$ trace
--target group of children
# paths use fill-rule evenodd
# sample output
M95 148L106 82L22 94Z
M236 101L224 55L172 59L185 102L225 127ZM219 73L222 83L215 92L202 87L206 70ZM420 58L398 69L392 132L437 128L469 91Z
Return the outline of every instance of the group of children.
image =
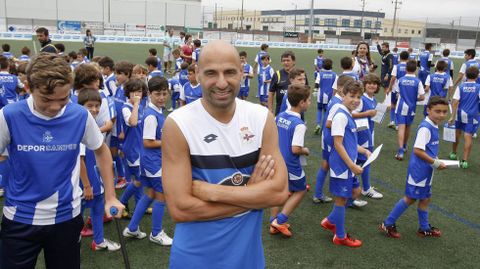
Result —
M165 202L161 180L161 138L167 99L171 94L171 109L176 109L178 105L186 105L202 97L202 90L195 73L195 63L190 65L182 61L180 50L173 50L175 61L175 71L171 79L166 79L161 69L162 63L155 49L150 49L144 67L124 61L115 63L110 57L98 57L90 62L82 53L69 53L68 57L75 79L71 100L85 107L94 117L110 147L114 162L111 167L118 173L117 187L127 187L119 200L128 208L130 197L135 196L136 205L130 222L123 232L123 236L140 239L147 235L139 229L139 223L153 201L151 241L161 245L172 245L172 240L162 229ZM401 52L392 73L392 80L386 91L391 110L391 127L398 126L398 149L394 157L403 161L417 105L429 93L424 114L425 118L417 129L408 168L405 197L397 203L390 214L379 226L381 231L394 238L400 237L394 223L408 207L418 199L419 236L441 236L441 231L428 223L428 205L430 200L433 169L446 169L445 164L438 160L439 124L446 119L449 107L448 99L452 97L450 124L454 124L458 134L449 158L456 159L459 136L464 132L465 144L460 167L468 168L468 157L471 150L473 136L478 129L480 88L478 76L479 63L475 59L475 50L465 50L465 63L455 84L452 77L453 63L448 58L449 50L443 50L443 57L435 65L435 74L429 74L432 63L431 46L427 46L419 57L419 63L406 51ZM346 206L365 206L367 202L357 198L361 195L379 200L384 196L370 185L370 166L363 166L374 148L374 118L378 112L375 95L380 91L381 79L373 73L364 76L362 81L354 71L354 59L345 56L340 62L343 72L339 75L332 71L334 61L323 57L323 50L319 50L315 62L315 85L317 97L317 112L315 134L321 133L322 161L317 174L313 203L334 202L331 213L321 221L321 227L333 233L333 244L359 247L363 243L345 232ZM307 128L302 116L310 105L312 92L305 84L305 70L298 68L289 71L290 85L284 101L288 105L275 117L279 135L279 147L287 165L289 187L291 195L282 208L271 208L269 233L293 236L288 221L289 217L302 200L307 190L306 176L302 167L310 151L303 143ZM94 152L83 149L82 187L84 191L84 207L90 207L93 234L92 249L119 250L118 244L103 237L103 194L102 181L96 168ZM269 45L263 44L253 67L247 63L247 54L244 50L239 53L243 76L238 97L244 99L248 98L251 79L258 74L258 97L261 104L267 106L269 86L274 73L267 50ZM22 49L23 55L15 65L20 77L10 74L12 67L10 48L4 45L0 61L1 107L28 97L27 93L21 91L22 77L20 72L28 62L29 48ZM323 187L328 174L330 178L329 189L333 199L323 193ZM0 158L0 173L6 178L6 156ZM194 58L197 62L200 56L199 47ZM86 228L82 235L91 235ZM420 65L419 78L415 76ZM459 83L454 93L452 88ZM362 188L358 180L361 175ZM465 75L466 81L460 82Z

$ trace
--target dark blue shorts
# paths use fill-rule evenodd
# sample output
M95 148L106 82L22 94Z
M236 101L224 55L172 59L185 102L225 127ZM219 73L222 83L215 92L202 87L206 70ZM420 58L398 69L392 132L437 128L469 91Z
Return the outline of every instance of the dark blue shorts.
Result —
M112 147L118 148L119 146L119 141L118 137L112 135L110 139L109 147L113 148Z
M156 193L157 192L163 193L163 187L161 177L147 177L142 175L141 177L142 187L145 187L153 189Z
M348 179L343 179L331 177L330 180L329 189L330 193L336 197L348 198L352 198L352 190L360 187L359 182L357 177L353 177Z
M140 181L140 166L127 166L126 169L128 169L130 174L131 175L135 176L135 179L139 181Z
M288 181L289 185L289 191L292 192L296 192L305 191L306 189L306 178L305 176L300 179L294 180L290 180L290 177Z
M472 135L476 133L478 129L479 125L480 124L467 123L463 123L459 121L455 121L455 128L463 131L464 132Z
M410 125L412 124L414 120L414 116L404 116L397 114L396 115L396 124L399 125L401 124Z
M267 103L268 101L268 95L259 95L259 101L263 103Z
M249 93L249 88L247 87L241 87L239 92L238 97L248 97Z
M39 254L43 249L46 268L59 269L67 268L80 269L80 232L84 225L82 215L78 216L70 220L61 223L50 225L35 225L25 224L10 220L3 216L0 235L1 237L1 251L0 268L18 269L23 268L34 268Z
M397 93L391 92L390 99L391 97L391 102L392 104L396 104L398 100L397 95Z
M423 187L418 187L407 183L406 185L405 194L408 197L412 199L416 199L419 200L426 199L431 197L431 187L430 185Z
M320 102L321 103L317 102L317 110L324 110L325 112L326 108L327 110L328 104L324 104Z

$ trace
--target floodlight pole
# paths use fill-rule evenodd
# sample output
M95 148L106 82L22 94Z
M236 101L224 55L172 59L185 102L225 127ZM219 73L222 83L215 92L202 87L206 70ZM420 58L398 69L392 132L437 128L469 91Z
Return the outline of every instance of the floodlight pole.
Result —
M311 0L310 12L309 29L309 43L313 41L313 14L314 4L314 0Z

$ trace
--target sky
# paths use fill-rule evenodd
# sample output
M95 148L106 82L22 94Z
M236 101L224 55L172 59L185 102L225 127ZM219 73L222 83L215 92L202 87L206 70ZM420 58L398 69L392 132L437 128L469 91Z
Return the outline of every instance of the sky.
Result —
M456 24L477 26L480 14L479 0L398 0L402 3L396 15L401 19L427 21L432 22L449 24L454 20ZM298 9L310 9L311 0L244 0L244 10L250 10L295 9L295 2ZM341 9L362 10L362 0L314 0L315 8L322 9ZM391 0L365 0L365 11L379 11L386 13L386 18L393 19L394 9L394 5ZM222 6L224 10L233 9L240 9L242 0L202 0L202 3L205 7L205 13L210 9L212 13L217 2L217 11Z

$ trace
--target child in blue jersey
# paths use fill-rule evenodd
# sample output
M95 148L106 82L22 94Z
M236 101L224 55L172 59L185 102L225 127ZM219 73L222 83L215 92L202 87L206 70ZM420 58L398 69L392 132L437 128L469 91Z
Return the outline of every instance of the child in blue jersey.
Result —
M397 47L394 47L392 51L393 57L393 65L394 65L398 64L399 60L399 56L398 49Z
M449 73L446 72L448 66L447 62L443 61L438 61L436 64L436 71L434 74L430 74L427 78L425 84L425 93L430 92L429 98L435 96L439 96L448 100L449 100L451 95L452 95L453 83ZM427 107L425 104L424 109L424 115L426 116L427 111Z
M247 63L247 54L245 51L241 51L239 54L241 64L242 64L243 75L238 96L241 100L246 100L249 94L250 86L250 82L253 77L254 77L253 73L253 69L251 65Z
M398 201L388 216L378 228L388 236L394 238L400 238L400 234L396 228L396 221L405 211L412 204L419 200L417 212L418 216L419 228L416 234L421 237L441 237L441 230L430 225L428 218L428 207L430 202L431 192L431 186L434 168L441 170L446 168L445 164L437 159L439 148L439 134L438 127L443 120L447 117L448 109L448 102L443 98L436 96L430 99L427 107L428 115L420 124L417 130L416 137L408 167L406 181L405 196Z
M38 254L43 251L47 268L80 268L80 233L83 223L80 213L81 209L80 168L79 144L83 143L89 149L93 150L105 187L105 208L108 212L112 206L117 207L121 213L123 206L116 200L113 185L113 174L110 166L104 164L112 162L107 146L103 142L103 138L93 118L83 107L69 101L72 78L71 69L63 57L50 53L41 53L34 58L27 68L27 89L32 93L28 99L7 106L0 111L0 153L8 148L10 159L19 161L10 162L12 167L6 191L6 197L1 228L1 268L35 268Z
M21 54L22 52L21 56L18 57L18 61L21 62L29 62L30 60L30 54L31 52L29 48L25 46L21 50Z
M182 93L183 88L178 79L176 78L172 78L168 80L169 89L172 95L171 100L172 107L172 111L178 107L176 106L180 107L180 100L179 102L180 95L181 91Z
M135 78L140 79L146 82L147 80L148 72L147 68L143 65L138 64L134 66L132 70L132 78Z
M324 54L324 53L323 49L318 49L317 51L317 55L315 59L314 60L314 68L315 66L314 79L316 80L318 76L318 75L323 68Z
M133 194L137 205L142 195L142 188L140 178L140 155L142 142L143 122L143 117L145 106L145 99L147 95L147 87L144 80L134 78L127 81L124 86L124 95L127 99L122 108L122 116L125 124L124 128L125 136L122 150L125 156L126 162L126 167L132 180L125 190L120 199L120 202L126 206L126 205Z
M363 244L361 241L353 238L345 232L345 211L348 200L359 196L360 192L359 182L356 176L362 173L363 169L358 165L355 164L358 153L363 154L368 158L371 153L366 149L358 145L355 121L350 114L359 106L362 94L362 86L361 82L350 82L344 85L343 92L343 100L332 120L331 134L333 138L333 147L329 157L330 171L330 191L335 197L335 202L331 214L322 220L321 225L324 229L334 232L333 243L337 245L343 245L351 247L359 247Z
M445 71L445 72L449 73L453 81L454 64L453 61L449 58L450 52L450 50L448 49L444 49L442 52L442 57L436 61L435 68L440 61L444 61L447 63L447 67Z
M157 58L153 56L149 56L145 61L146 66L148 71L147 81L154 77L163 77L163 73L161 69L162 68L158 69L158 62Z
M306 85L306 77L305 70L300 68L293 68L289 71L288 75L289 83L292 84L297 84ZM291 108L291 106L288 100L288 90L284 95L282 99L282 102L278 113L283 112ZM302 112L299 114L301 115L301 119L304 120L304 113Z
M416 60L417 62L418 58L417 60L418 54L412 49L414 48L408 48L407 51L409 55L409 60Z
M193 41L193 43L194 49L192 53L192 64L198 64L201 48L201 40L197 39Z
M2 52L1 56L3 56L7 58L7 59L11 59L15 58L13 54L10 51L10 45L8 44L2 44Z
M403 77L399 79L397 84L399 96L395 111L396 117L396 122L398 125L398 149L395 158L400 161L403 160L404 154L406 150L410 131L410 127L413 122L416 109L416 105L417 101L423 101L425 92L421 82L415 75L415 73L417 66L417 62L413 60L409 60L406 65L407 74Z
M9 60L4 56L0 56L0 108L1 108L7 105L18 101L19 97L17 93L17 90L19 83L18 77L9 73L9 69L10 65Z
M479 115L480 91L480 84L476 83L476 80L479 74L479 70L476 66L472 66L465 70L467 81L461 84L457 87L453 96L452 110L452 114L449 120L449 124L455 123L456 135L456 142L452 144L452 151L449 158L453 160L457 159L457 150L462 132L464 133L464 141L465 139L463 157L460 162L460 166L465 169L469 167L468 159L472 146L472 137L477 132L480 118Z
M114 66L114 72L116 80L116 91L114 94L114 99L117 117L116 120L116 130L112 132L112 135L110 143L110 148L118 170L119 179L116 185L116 188L124 188L128 180L130 183L130 177L129 170L125 168L127 167L123 152L118 152L122 150L123 142L125 137L124 128L124 121L122 111L123 106L126 101L126 98L124 92L124 84L131 78L133 66L131 63L124 61L119 61Z
M358 74L354 71L353 70L353 61L351 57L343 57L340 62L342 70L342 73L339 75L345 75L353 78L355 82L360 80ZM334 88L332 89L337 89L337 86L335 82L334 83L332 87Z
M72 52L68 53L68 56L71 69L73 71L80 63L77 59L77 53L74 51L70 51Z
M139 229L139 224L149 205L154 201L152 216L152 231L149 237L150 241L162 245L172 245L172 239L163 231L162 226L165 205L165 201L161 178L162 159L161 148L161 139L164 120L163 109L169 94L169 87L168 82L165 78L155 77L148 81L148 87L150 102L144 113L143 120L143 144L141 154L141 179L142 183L146 188L146 192L138 202L131 220L128 226L124 229L123 234L126 237L130 237L142 239L147 235Z
M358 145L372 152L374 147L374 130L375 124L372 119L376 114L376 110L377 102L375 96L379 91L381 86L381 81L379 76L373 73L370 73L365 76L363 83L365 91L361 98L360 105L352 113L352 117L355 119L359 118L368 119L368 129L358 131ZM369 165L363 169L363 173L361 174L362 182L362 195L368 197L375 199L379 199L383 198L383 195L370 185L370 165ZM359 153L357 161L357 164L361 166L365 163L367 159L365 155Z
M262 66L260 68L260 72L259 74L261 78L261 80L259 80L258 91L259 100L261 105L267 107L268 99L268 94L273 75L274 75L275 71L274 70L270 65L270 58L268 54L266 54L261 56L261 62Z
M325 114L326 115L323 119L323 125L321 142L322 150L322 159L321 164L316 176L316 182L315 191L312 199L314 203L318 204L331 202L333 199L323 194L323 186L329 170L329 165L328 161L332 147L333 147L333 143L330 131L331 127L331 122L334 116L342 102L343 98L343 88L346 83L353 81L352 77L345 75L340 75L337 80L337 87L338 87L335 91L333 96L329 102L326 109Z
M468 49L464 51L464 55L465 63L463 63L459 71L456 82L455 81L454 87L458 86L461 81L466 81L465 75L468 68L472 66L477 66L475 67L480 68L480 62L475 59L476 54L476 50L474 49ZM475 82L480 83L480 77L479 76Z
M180 66L181 69L179 73L178 79L182 87L188 82L189 82L188 74L188 70L189 64L186 62L182 62Z
M315 134L319 134L321 128L323 128L322 124L323 120L323 115L325 115L327 106L331 99L333 95L333 85L337 79L336 73L332 71L333 63L331 59L325 59L324 61L322 57L322 61L323 65L322 68L318 70L318 74L316 78L315 84L318 89L317 98L317 112Z
M418 72L418 77L424 86L428 75L430 74L430 70L433 65L432 64L433 57L432 48L432 43L426 43L425 46L425 50L419 55L418 64L420 68Z
M397 86L399 85L395 82L399 79L406 75L406 64L409 59L409 53L403 50L400 54L400 62L393 67L391 75L391 81L385 93L387 96L390 92L391 105L390 106L390 121L388 127L392 128L396 128L395 111L398 98L397 94L398 92Z
M85 148L85 147L82 143L80 146L81 164L81 187L84 193L82 204L82 213L85 208L90 208L90 212L93 228L93 239L91 246L92 250L101 250L103 249L113 251L120 249L120 245L110 240L104 238L103 226L104 208L104 191L102 178L101 180L96 169L96 163L95 156L93 151ZM86 108L95 119L98 116L102 100L101 96L96 89L84 89L79 92L78 103ZM86 171L82 171L83 165L86 169Z
M268 44L263 44L260 46L260 50L257 54L254 60L254 65L253 67L254 71L254 75L258 75L258 81L260 85L261 79L261 74L260 70L262 65L261 57L264 55L268 55L268 48L269 48Z
M180 50L178 49L174 49L176 50L173 50L172 54L174 58L175 62L174 67L174 77L175 77L179 78L180 72L182 69L181 67L183 62L184 62L183 58L180 55ZM188 63L186 63L187 65L188 67Z
M189 104L193 102L202 97L202 89L200 84L197 80L196 75L196 70L195 65L189 65L188 70L188 80L190 81L183 85L183 89L180 94L180 102L182 106L185 105Z
M162 64L163 66L162 60L159 56L158 58L158 53L156 49L154 48L150 48L149 51L149 56L152 56L157 58L157 67L160 71L162 68Z
M299 113L304 113L307 109L311 102L309 87L304 84L289 84L287 95L292 108L277 115L276 122L279 135L279 147L287 166L289 187L289 190L292 194L285 203L280 213L278 207L273 207L271 211L270 234L275 234L279 232L288 237L293 236L289 229L288 217L301 202L306 192L306 176L301 164L301 158L309 155L309 149L304 146L304 137L307 128Z
M105 56L100 59L98 63L100 67L101 72L104 77L104 88L106 92L107 92L109 96L114 97L116 93L117 89L116 80L114 73L114 64L115 66L113 59L107 56Z

